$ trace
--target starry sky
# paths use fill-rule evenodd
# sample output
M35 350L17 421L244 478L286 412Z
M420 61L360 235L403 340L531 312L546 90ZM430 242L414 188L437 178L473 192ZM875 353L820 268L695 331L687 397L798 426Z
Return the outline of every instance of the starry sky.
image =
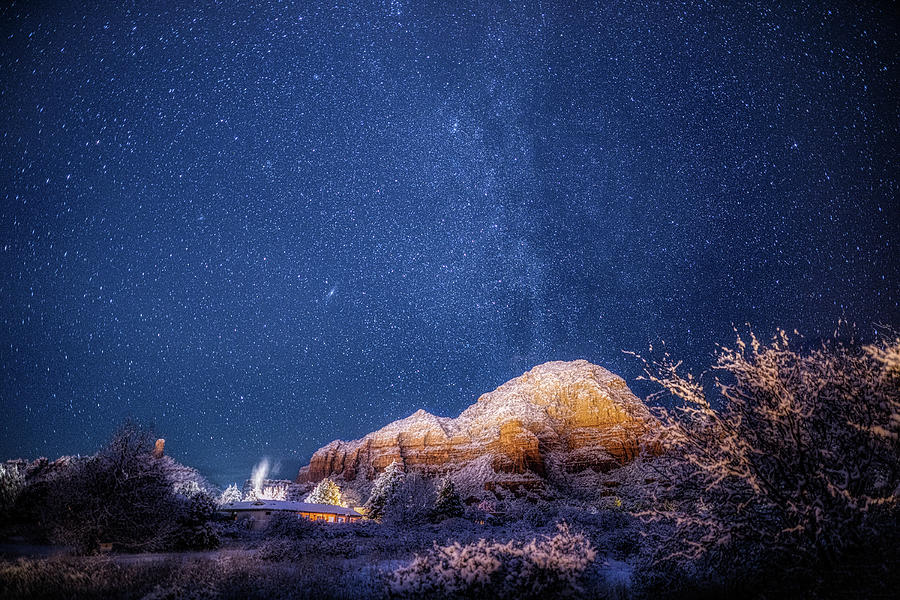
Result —
M486 1L222 2L204 3L89 3L16 2L0 10L0 457L92 453L127 415L154 424L172 454L221 484L244 480L261 455L281 463L280 476L290 478L315 449L335 438L353 439L420 408L453 417L481 394L547 360L585 358L621 374L641 394L640 364L622 350L643 351L662 340L691 369L708 365L717 343L733 342L732 326L748 322L765 338L782 326L816 340L843 318L856 322L863 333L899 322L897 21L886 4L755 3Z

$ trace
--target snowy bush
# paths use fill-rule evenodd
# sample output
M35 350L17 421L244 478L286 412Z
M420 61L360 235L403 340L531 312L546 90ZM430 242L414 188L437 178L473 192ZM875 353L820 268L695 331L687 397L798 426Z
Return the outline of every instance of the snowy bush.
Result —
M213 497L218 493L218 489L214 486L194 468L182 464L176 461L170 455L156 456L151 453L156 460L158 467L164 472L167 479L179 495L190 496L200 492ZM141 428L133 424L132 427ZM152 432L146 431L148 435Z
M308 537L315 534L320 528L320 524L301 518L294 514L274 514L267 525L265 532L267 537L280 537L298 539L302 537Z
M95 551L102 542L115 543L120 548L132 551L157 550L168 547L177 527L174 516L178 514L180 506L172 485L158 460L152 456L152 435L130 423L119 430L108 445L88 460L75 466L54 480L49 497L48 511L43 520L50 529L51 539L84 552Z
M443 539L451 539L455 540L472 539L476 540L484 536L484 526L463 517L455 517L442 520L439 525L437 531L439 535L435 537Z
M560 524L556 535L533 540L527 543L512 541L505 543L492 542L482 539L473 544L462 545L458 543L442 546L435 545L431 551L414 559L411 563L392 572L387 579L388 590L395 597L468 597L514 598L558 596L577 593L579 578L597 557L594 548L583 535L572 533L566 524Z
M212 557L186 557L132 562L80 557L65 557L42 560L22 559L15 561L0 561L0 598L45 600L83 598L99 599L190 600L271 600L340 598L344 600L375 598L371 574L367 577L356 569L348 570L340 566L343 559L312 555L290 563L263 561L248 553L226 553Z
M530 505L532 506L525 507L521 516L522 522L526 523L533 528L539 528L547 526L552 517L547 506L539 505Z
M685 402L674 415L662 413L664 425L662 439L669 451L658 472L672 487L656 489L649 508L641 514L646 520L670 522L676 534L661 539L661 559L680 561L704 559L715 568L727 569L739 552L738 568L748 573L753 566L789 564L813 579L837 565L845 551L874 543L896 527L900 475L900 340L888 340L860 349L832 341L804 355L794 350L782 331L768 346L751 336L748 344L739 335L735 349L721 348L714 370L726 376L715 380L717 393L710 396L696 378L678 373L678 364L668 359L646 371L650 379Z
M215 500L207 494L201 492L188 497L182 497L180 509L173 517L177 521L178 527L173 537L171 545L176 549L183 550L198 550L217 547L220 543L220 527L216 521L218 506Z
M173 461L152 455L154 437L148 431L133 423L126 423L116 433L110 442L95 455L74 463L47 482L41 496L40 526L46 529L52 541L70 546L78 552L95 552L101 543L112 543L117 550L136 551L152 551L183 547L198 548L217 544L218 536L208 523L215 515L215 505L209 496L192 484L192 470L172 468ZM176 494L176 487L188 494ZM173 473L181 475L173 481Z
M317 539L303 539L277 538L264 540L258 547L257 555L260 559L272 562L305 560L311 557L320 557L324 556L350 558L358 555L363 547L357 540L351 537L340 537L330 538L324 537Z
M302 559L305 551L303 547L298 544L296 540L288 538L274 538L264 540L257 549L257 557L262 560L275 562L290 561L294 561Z

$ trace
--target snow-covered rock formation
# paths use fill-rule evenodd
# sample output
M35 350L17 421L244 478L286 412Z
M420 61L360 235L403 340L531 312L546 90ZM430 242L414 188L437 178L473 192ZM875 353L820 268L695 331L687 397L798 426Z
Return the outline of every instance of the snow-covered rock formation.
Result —
M655 421L642 401L633 394L622 379L605 369L584 360L545 363L483 395L456 418L438 417L423 410L354 441L333 441L314 453L309 465L301 468L297 482L316 482L328 476L342 476L349 481L361 477L372 479L394 461L398 461L407 469L432 475L453 474L465 471L484 482L526 484L530 481L540 482L555 475L586 471L605 472L629 462L641 452L645 435L654 429Z

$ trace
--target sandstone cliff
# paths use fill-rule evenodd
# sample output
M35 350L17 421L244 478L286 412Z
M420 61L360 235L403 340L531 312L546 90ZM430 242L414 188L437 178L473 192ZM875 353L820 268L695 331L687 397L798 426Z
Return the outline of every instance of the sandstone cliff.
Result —
M423 410L352 442L334 441L314 453L308 466L300 468L297 482L316 482L327 476L343 476L347 481L360 477L372 479L392 462L397 460L408 469L436 475L464 470L477 471L479 479L538 480L560 473L578 473L588 469L605 472L630 461L641 452L644 435L654 428L654 421L646 407L628 388L622 379L605 369L583 360L545 363L483 395L456 418L437 417Z

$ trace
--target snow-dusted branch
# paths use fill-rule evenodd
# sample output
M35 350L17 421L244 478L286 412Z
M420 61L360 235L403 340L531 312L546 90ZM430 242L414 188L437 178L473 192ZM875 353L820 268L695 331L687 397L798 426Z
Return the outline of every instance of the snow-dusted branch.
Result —
M675 540L666 544L667 557L695 559L730 548L755 549L770 555L791 554L807 565L831 561L841 550L877 535L880 524L895 519L900 489L900 404L900 340L884 339L863 349L831 341L805 354L792 349L788 335L781 331L768 345L761 342L751 332L746 342L739 334L734 348L720 348L713 370L715 381L710 393L693 375L680 373L680 364L666 355L656 363L645 362L645 377L681 401L673 412L660 411L663 426L659 441L667 448L666 467L674 486L658 497L641 516L647 520L673 522L677 532ZM679 502L676 508L663 510L673 498Z

